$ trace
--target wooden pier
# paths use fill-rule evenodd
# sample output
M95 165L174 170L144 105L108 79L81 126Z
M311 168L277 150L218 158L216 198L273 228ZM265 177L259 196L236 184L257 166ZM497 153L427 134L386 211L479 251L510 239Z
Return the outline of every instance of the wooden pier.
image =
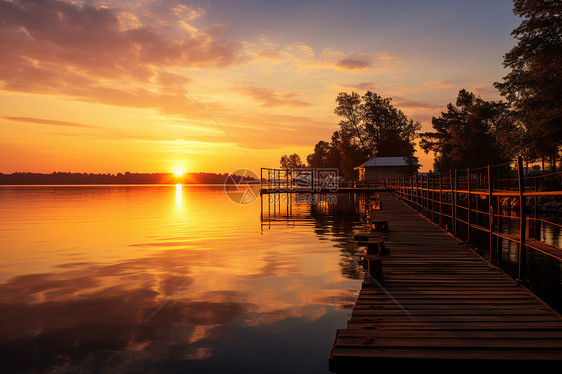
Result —
M521 368L522 364L550 361L562 362L562 318L558 313L463 243L389 193L380 193L382 209L372 211L373 219L388 221L388 233L367 233L357 239L366 245L370 236L383 240L388 253L380 254L379 258L382 262L382 273L373 278L368 272L346 328L337 331L329 359L331 372L353 372L366 367L381 369L383 363L402 365L407 363L437 369L443 364L460 363L459 370L471 364L478 368L484 363L499 363L504 368Z

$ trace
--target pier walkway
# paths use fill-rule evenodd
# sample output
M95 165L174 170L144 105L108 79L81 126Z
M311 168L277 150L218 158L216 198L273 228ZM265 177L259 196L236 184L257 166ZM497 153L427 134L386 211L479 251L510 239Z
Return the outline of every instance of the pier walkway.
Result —
M337 373L350 372L366 367L382 369L381 363L428 365L434 368L443 363L460 363L459 369L468 364L498 363L509 366L548 361L562 361L562 319L559 314L456 238L448 234L389 193L380 193L382 210L373 210L374 219L388 221L389 232L368 234L382 239L389 253L381 256L383 276L377 279L367 274L346 328L337 331L330 355L330 370Z

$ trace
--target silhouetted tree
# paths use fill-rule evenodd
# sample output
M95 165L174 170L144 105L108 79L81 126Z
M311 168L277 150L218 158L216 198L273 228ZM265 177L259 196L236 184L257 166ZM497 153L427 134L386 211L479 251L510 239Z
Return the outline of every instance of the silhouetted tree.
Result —
M353 141L353 137L341 130L338 130L333 133L329 142L323 141L318 142L315 147L313 153L307 156L307 160L309 167L320 168L338 168L340 175L346 178L355 178L357 173L354 168L368 159L363 150Z
M436 132L428 132L420 134L421 139L420 146L427 153L432 150L436 155L434 162L434 168L439 171L443 171L456 168L479 167L489 164L496 164L506 161L508 156L496 139L497 133L506 130L509 119L505 103L482 100L474 94L463 89L459 93L455 105L448 103L447 112L442 112L439 118L432 117L432 125Z
M282 155L280 160L280 164L283 169L299 168L303 168L307 166L301 161L301 160L299 155L295 153L288 156L286 155Z
M524 19L512 33L518 43L504 57L503 65L512 70L503 78L503 82L494 84L512 106L516 126L519 133L512 145L517 147L529 157L544 156L555 157L562 144L562 2L558 0L515 0L513 12Z
M330 155L331 164L338 168L341 176L350 179L356 177L357 171L353 169L368 159L364 152L359 145L354 142L354 137L344 131L340 130L334 132L331 139L332 148Z
M323 141L319 141L314 148L314 152L307 156L307 162L309 167L316 168L326 168L330 167L331 161L331 146L330 142Z
M339 122L339 126L341 135L346 136L353 142L361 146L366 155L370 154L364 142L365 133L364 118L362 114L362 102L360 96L355 92L349 94L342 92L337 95L336 101L337 105L333 112L344 119Z
M415 139L421 127L419 123L409 119L404 113L393 106L390 98L385 98L368 90L365 95L361 97L356 93L340 93L336 99L337 105L334 112L345 119L339 123L341 133L350 136L350 143L359 146L369 158L374 156L385 157L400 156L413 159L415 151Z
M404 113L393 106L390 98L383 98L375 93L368 91L363 97L362 112L369 147L374 150L374 156L383 157L390 157L401 156L411 160L414 158L415 148L415 141L418 132L421 128L420 124L408 118Z

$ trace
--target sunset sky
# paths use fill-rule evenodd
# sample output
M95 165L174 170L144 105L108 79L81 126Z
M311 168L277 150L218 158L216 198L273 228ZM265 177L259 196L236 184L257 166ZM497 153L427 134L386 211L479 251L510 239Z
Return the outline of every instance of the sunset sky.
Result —
M0 0L0 172L172 172L178 169L186 171L230 172L238 168L278 167L280 155L297 152L305 160L319 140L328 140L339 121L333 113L337 93L372 90L383 96L393 97L393 104L429 130L432 116L437 116L462 88L474 91L486 99L500 99L492 84L507 74L502 65L503 55L516 43L510 33L521 21L512 14L512 0L375 1L371 0L273 1L268 0L218 1L126 0L122 1ZM432 157L417 151L424 171L432 167Z

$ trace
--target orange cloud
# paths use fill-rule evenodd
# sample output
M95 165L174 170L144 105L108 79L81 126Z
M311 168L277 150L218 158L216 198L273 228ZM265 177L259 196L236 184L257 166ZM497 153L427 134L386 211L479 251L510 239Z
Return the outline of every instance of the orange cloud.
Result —
M4 56L0 61L0 88L9 91L67 94L68 89L77 85L90 87L117 80L148 82L159 72L154 63L153 57L165 66L204 67L211 66L220 67L237 63L239 43L226 41L219 29L199 30L186 37L180 34L159 32L157 28L146 26L126 28L121 20L121 15L117 9L70 3L58 0L40 1L12 1L2 0L0 4L0 48Z
M33 124L46 125L57 126L70 127L85 128L100 129L101 127L71 122L64 121L50 120L38 118L22 117L1 117L11 121L29 123Z
M448 88L453 86L453 83L449 81L430 81L428 82L424 82L423 85L427 87L436 88Z
M362 82L350 84L342 84L342 87L348 87L356 89L363 91L371 90L372 91L379 86L381 84L373 81L364 81L366 82Z
M438 109L442 107L442 105L437 105L423 102L414 100L407 98L393 95L393 104L398 108L402 109L404 108L408 109L423 110L421 111L430 110L434 110Z
M370 62L363 60L357 59L348 58L337 61L335 65L340 68L348 70L353 70L364 69L369 67L372 65Z
M381 71L393 67L400 63L400 59L398 57L389 55L383 51L378 53L357 53L344 58L340 58L333 64L337 69L350 71L359 70L370 70L375 69ZM335 51L328 51L326 56L337 56L342 53Z
M310 106L311 103L300 100L298 93L280 91L264 87L245 87L239 89L240 91L254 99L255 101L259 102L262 107L293 106L300 107Z
M312 47L302 42L297 42L283 46L274 41L262 38L257 43L245 42L243 50L244 58L240 57L240 61L249 62L258 62L270 66L275 66L275 70L280 70L293 73L298 72L315 72L323 70L330 71L340 71L346 73L369 73L387 71L399 65L400 57L392 56L385 52L355 53L347 53L334 48L326 48L315 52Z

